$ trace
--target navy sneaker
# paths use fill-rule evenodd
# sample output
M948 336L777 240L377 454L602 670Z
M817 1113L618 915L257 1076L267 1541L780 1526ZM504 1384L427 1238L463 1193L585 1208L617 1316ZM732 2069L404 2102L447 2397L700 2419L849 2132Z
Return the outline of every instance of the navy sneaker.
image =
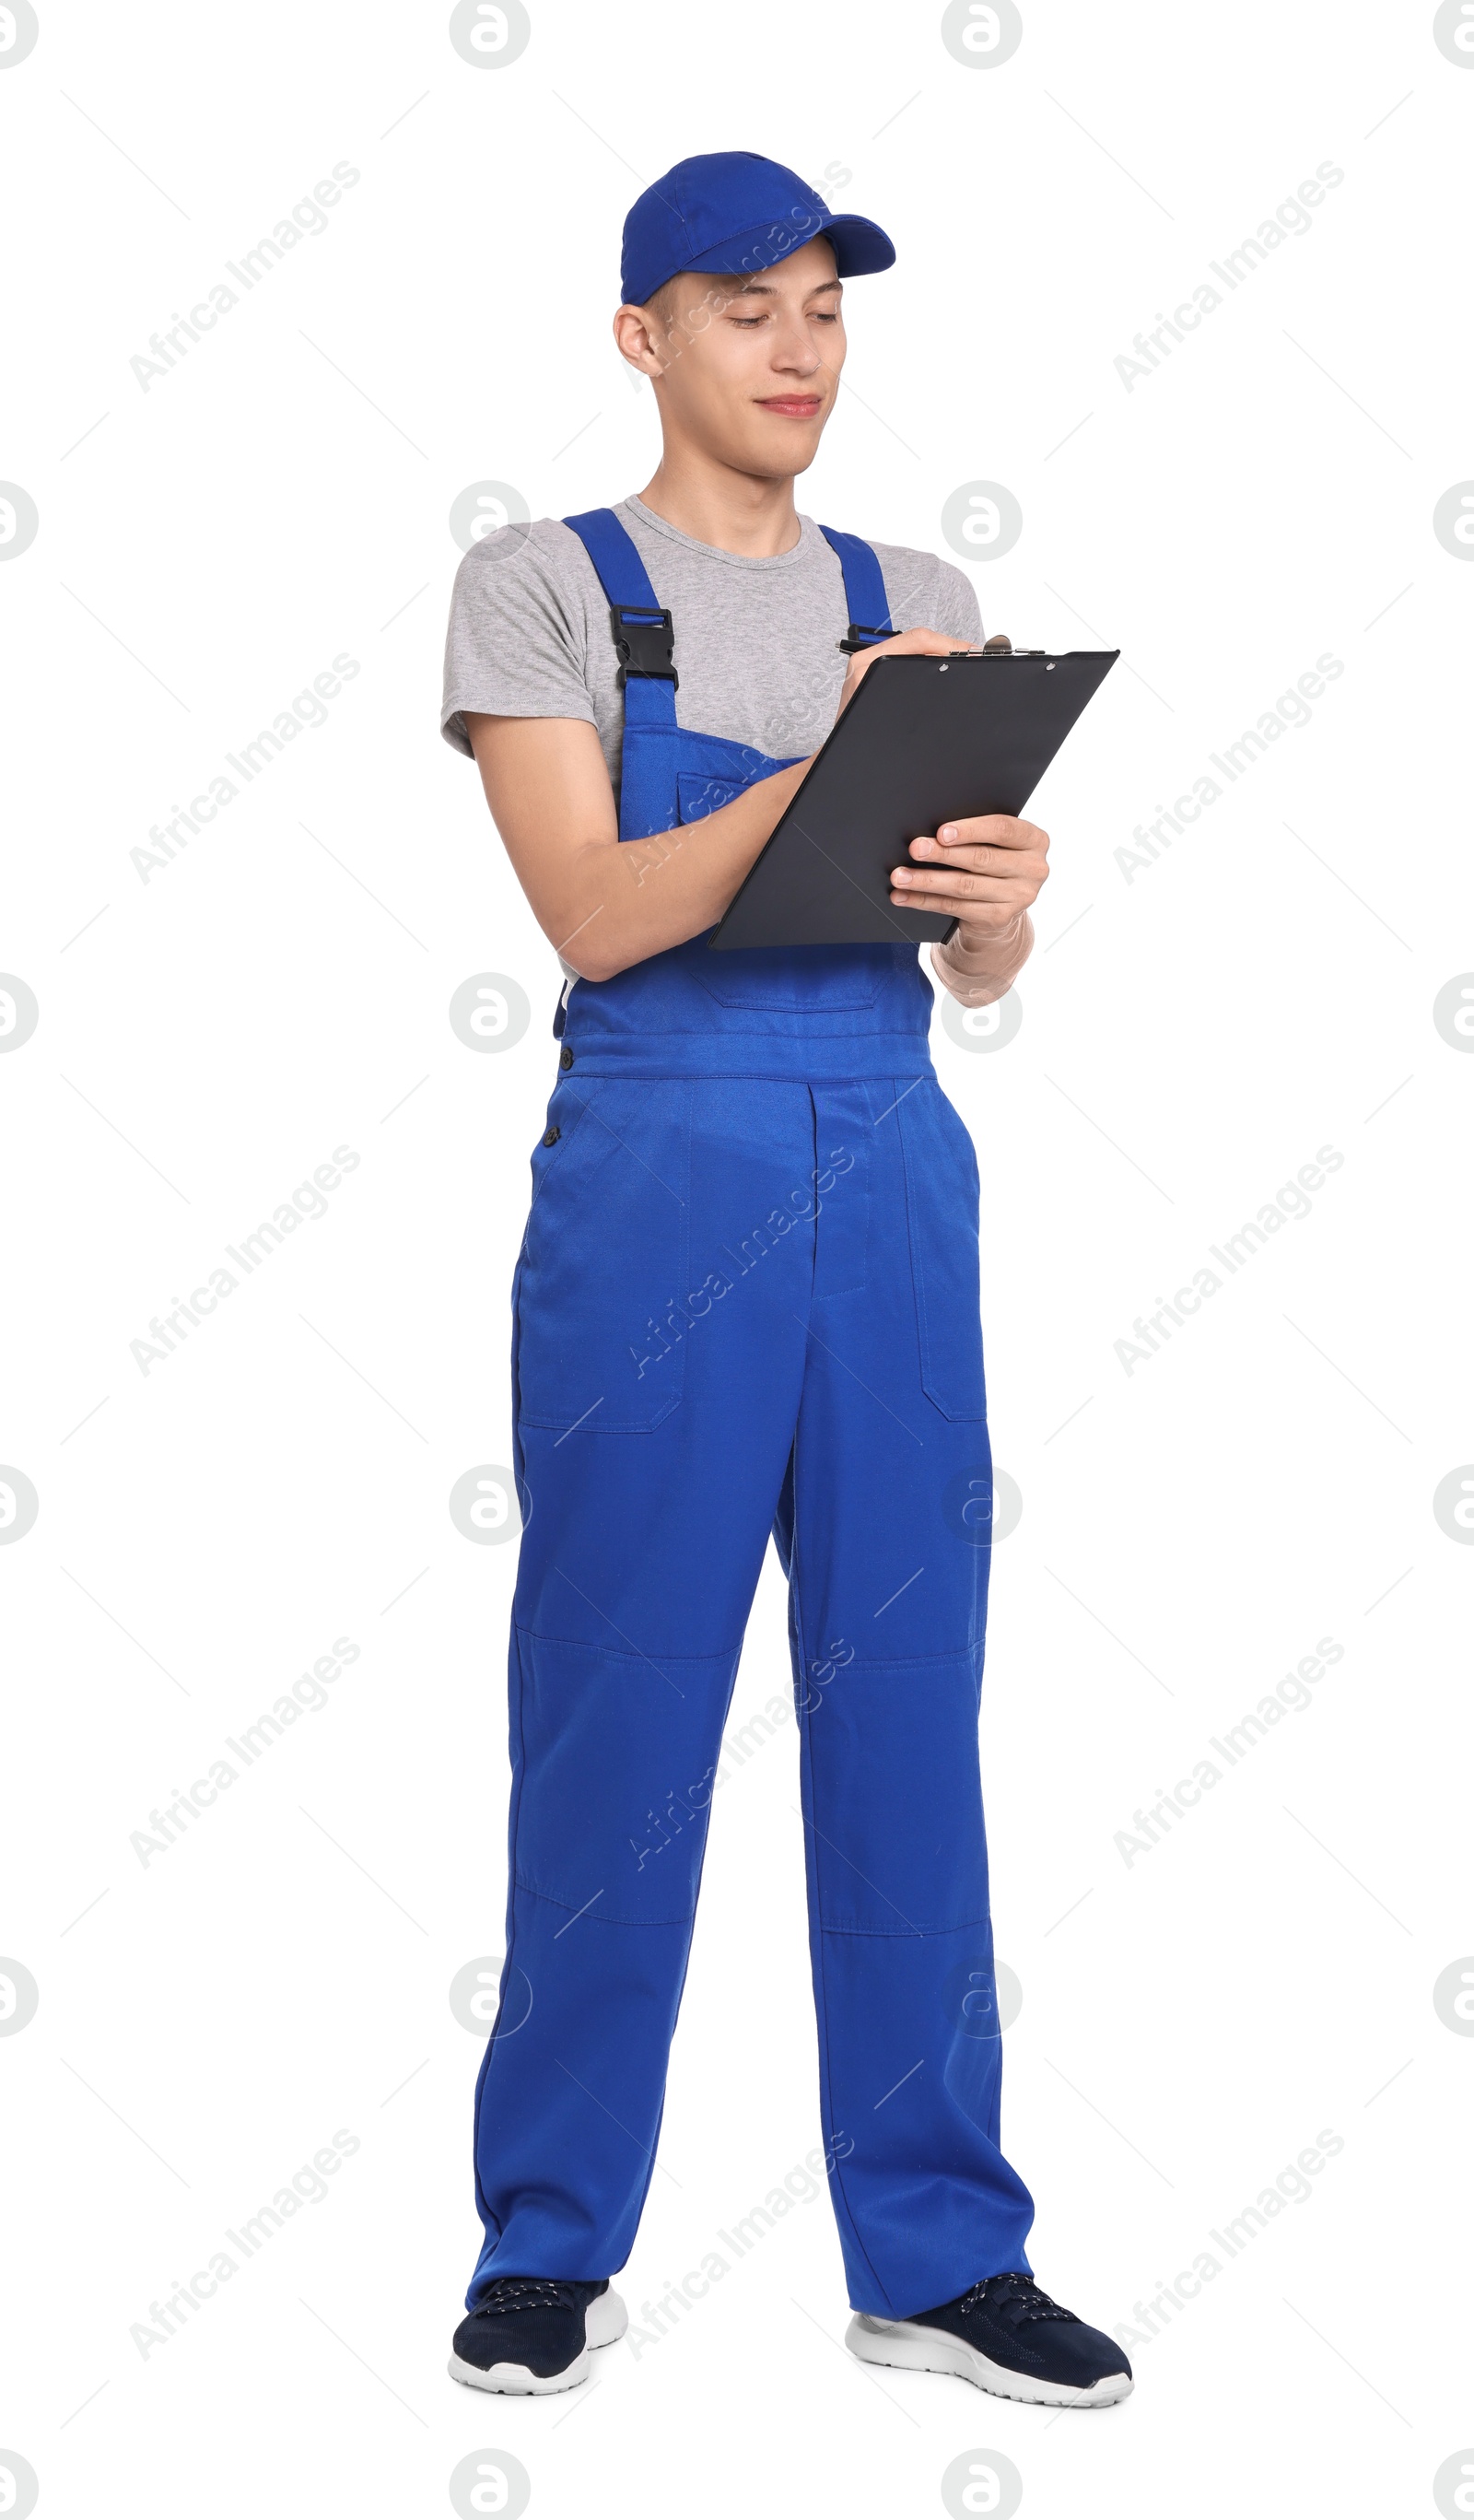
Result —
M628 2322L624 2304L604 2280L595 2282L505 2275L494 2280L478 2304L457 2328L448 2368L452 2377L469 2386L498 2393L548 2394L572 2388L591 2376L590 2350L614 2342L625 2333Z
M956 2300L904 2320L889 2320L857 2313L845 2336L848 2349L868 2363L955 2374L995 2395L1059 2408L1092 2408L1115 2403L1131 2394L1134 2384L1128 2358L1112 2340L1050 2300L1027 2274L1013 2272L983 2279Z

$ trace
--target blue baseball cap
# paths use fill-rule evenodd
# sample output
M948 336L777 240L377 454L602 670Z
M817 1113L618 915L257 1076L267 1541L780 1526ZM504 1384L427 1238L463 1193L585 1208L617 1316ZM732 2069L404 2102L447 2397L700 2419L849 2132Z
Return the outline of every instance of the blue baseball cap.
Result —
M820 195L793 171L766 158L744 152L722 152L688 158L648 188L631 208L624 224L621 283L623 302L644 306L666 281L686 270L729 274L767 269L821 236L831 243L840 278L881 271L896 261L894 244L877 225L855 214L832 215Z

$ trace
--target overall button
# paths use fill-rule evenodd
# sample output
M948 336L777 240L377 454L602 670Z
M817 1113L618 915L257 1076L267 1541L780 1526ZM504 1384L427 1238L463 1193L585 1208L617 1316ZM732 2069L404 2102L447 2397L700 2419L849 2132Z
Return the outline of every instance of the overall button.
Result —
M552 1126L547 1131L542 1142L545 1147L551 1147L558 1141L561 1133L558 1126Z
M559 1065L563 1070L571 1069L574 1064L574 1053L566 1046L561 1049L559 1059Z

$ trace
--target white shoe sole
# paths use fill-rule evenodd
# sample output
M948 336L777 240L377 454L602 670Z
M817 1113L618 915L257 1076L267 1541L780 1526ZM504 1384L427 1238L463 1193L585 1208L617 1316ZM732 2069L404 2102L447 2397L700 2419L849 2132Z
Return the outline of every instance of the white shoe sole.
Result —
M851 2320L844 2342L860 2360L876 2365L956 2375L992 2394L1030 2404L1058 2408L1093 2408L1117 2403L1133 2393L1134 2380L1125 2373L1109 2374L1085 2391L1038 2379L997 2364L962 2340L931 2327L908 2321L887 2321L858 2313Z
M591 2352L619 2340L625 2333L629 2322L622 2299L611 2288L591 2301L586 2312L586 2348L564 2370L543 2377L516 2363L497 2363L485 2369L469 2363L453 2353L448 2363L449 2375L468 2386L494 2393L534 2395L561 2393L582 2383L592 2375Z

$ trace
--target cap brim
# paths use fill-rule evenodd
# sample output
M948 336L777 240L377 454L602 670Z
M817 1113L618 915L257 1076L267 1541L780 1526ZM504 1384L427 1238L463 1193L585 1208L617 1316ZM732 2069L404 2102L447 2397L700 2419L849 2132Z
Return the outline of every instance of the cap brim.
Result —
M683 267L691 270L726 274L749 273L775 266L817 238L826 239L835 253L837 276L845 278L882 271L895 263L897 253L890 238L875 224L855 214L844 214L810 229L800 222L767 222L724 241Z
M889 268L896 262L896 249L890 238L876 224L857 215L847 214L831 220L822 232L834 248L839 277L861 276Z

